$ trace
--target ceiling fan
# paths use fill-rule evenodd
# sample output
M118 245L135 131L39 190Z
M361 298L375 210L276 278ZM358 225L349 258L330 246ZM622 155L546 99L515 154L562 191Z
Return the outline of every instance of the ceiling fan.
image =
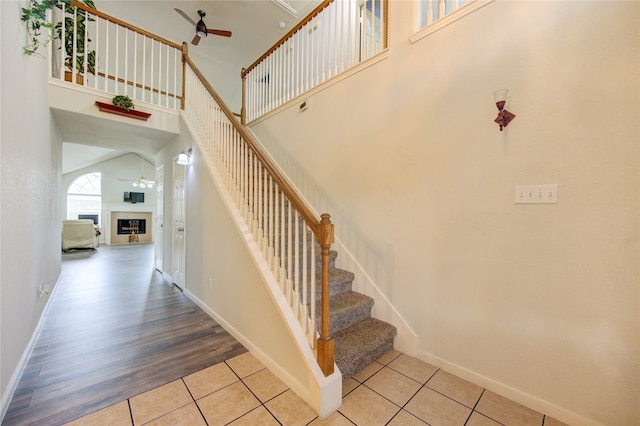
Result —
M231 37L232 33L231 31L215 29L207 29L207 28L202 18L207 14L203 11L198 9L198 15L200 16L200 20L196 23L184 12L178 8L174 8L175 11L183 17L190 23L195 26L196 30L196 34L191 43L194 45L198 45L202 37L207 37L208 34L211 34L226 37Z
M143 189L147 188L151 188L155 185L155 181L144 178L144 158L145 157L141 156L141 163L142 161L141 170L141 176L136 179L118 179L121 181L126 181L131 182L133 187Z

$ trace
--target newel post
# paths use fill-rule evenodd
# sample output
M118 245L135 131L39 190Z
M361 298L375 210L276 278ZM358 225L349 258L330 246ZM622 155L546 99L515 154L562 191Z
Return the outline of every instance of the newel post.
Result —
M185 41L182 44L182 89L181 106L181 110L185 110L186 84L186 61L188 54L188 45Z
M318 237L318 241L321 247L322 264L321 277L321 283L322 287L321 292L321 334L317 342L317 357L318 363L325 376L331 375L334 371L334 342L330 332L330 292L329 275L330 253L331 244L334 242L334 226L330 220L330 214L321 214L320 233Z
M241 69L242 93L241 117L241 124L244 125L246 124L246 76L245 71L246 73L246 68Z

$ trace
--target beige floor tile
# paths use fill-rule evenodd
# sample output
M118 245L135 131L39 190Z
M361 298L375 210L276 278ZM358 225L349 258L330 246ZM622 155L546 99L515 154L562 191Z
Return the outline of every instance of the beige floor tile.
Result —
M553 418L548 416L545 416L544 419L543 426L569 426L569 425Z
M343 415L357 425L365 425L369 426L384 425L400 410L400 408L384 398L365 386L360 386L343 399L343 403L339 410Z
M335 411L324 419L317 418L308 425L312 426L353 426L353 423L350 421L339 412Z
M271 399L284 392L288 389L288 386L275 376L272 372L267 369L265 369L246 377L243 380L246 385L258 398L263 403Z
M465 426L502 426L501 424L479 413L474 411L471 415Z
M234 426L254 426L258 425L263 426L279 426L278 421L261 405L238 419L231 423L230 424Z
M352 378L342 382L342 397L344 397L358 386L361 384L357 381Z
M128 426L132 425L128 401L123 401L98 411L66 424L65 426Z
M541 426L543 419L543 415L535 411L513 401L487 390L483 394L475 409L477 411L492 419L496 420L497 422L509 425L517 425L526 426L530 425Z
M238 376L242 378L255 373L265 368L266 367L249 352L245 353L225 361Z
M317 417L317 413L303 400L291 390L287 391L264 404L267 408L281 424L285 426L302 425L306 425Z
M404 409L426 422L432 425L447 426L463 426L471 413L471 409L448 398L427 387L423 387L407 404Z
M423 426L428 424L424 422L403 409L388 423L388 426Z
M362 383L374 374L384 367L384 365L378 362L374 361L374 362L370 364L362 370L354 375L352 378L359 382Z
M367 380L364 385L375 391L391 401L395 404L401 407L405 405L416 393L423 385L399 373L392 369L385 367L379 371Z
M242 382L236 382L214 393L208 395L203 398L196 401L207 422L210 426L226 424L239 418L260 405L258 400L247 388Z
M144 426L208 426L197 407L194 401L189 404L148 423Z
M388 367L392 368L397 371L423 384L437 371L437 368L419 359L402 354L389 363Z
M385 365L392 361L400 355L402 354L400 351L393 349L387 353L379 358L377 361L378 362Z
M198 400L203 397L219 390L239 380L235 373L230 369L228 365L223 362L204 369L183 378L194 399Z
M129 399L133 419L135 425L141 425L164 415L188 404L193 400L182 380L177 380Z
M483 392L483 388L440 369L425 385L465 405L470 408L473 408L478 401Z

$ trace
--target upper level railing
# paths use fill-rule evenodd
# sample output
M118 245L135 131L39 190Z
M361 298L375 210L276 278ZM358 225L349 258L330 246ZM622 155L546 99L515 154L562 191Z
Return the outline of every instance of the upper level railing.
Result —
M126 95L135 101L140 101L172 109L180 109L183 101L183 78L182 45L171 42L73 0L70 7L61 1L53 10L52 21L56 29L56 36L51 44L51 57L50 76L116 95Z
M333 242L333 225L328 214L317 217L253 138L246 131L188 56L187 44L175 44L74 1L67 10L62 2L61 9L54 10L53 21L62 37L53 38L51 76L112 94L127 95L131 98L164 107L184 110L183 115L213 175L227 188L250 230L312 348L317 349L317 361L326 376L334 371L334 344L330 333L329 290L330 247ZM320 317L320 331L318 335L317 315Z
M243 96L241 115L243 124L261 116L382 51L388 47L388 0L325 0L310 14L268 50L250 66L242 70Z

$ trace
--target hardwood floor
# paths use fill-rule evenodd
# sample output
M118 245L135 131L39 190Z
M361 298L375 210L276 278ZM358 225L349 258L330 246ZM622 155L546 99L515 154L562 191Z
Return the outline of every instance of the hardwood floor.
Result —
M63 255L61 282L53 294L52 304L25 370L3 421L2 425L60 425L245 352L245 348L179 290L164 279L153 267L153 244L102 246L92 252L71 252Z

